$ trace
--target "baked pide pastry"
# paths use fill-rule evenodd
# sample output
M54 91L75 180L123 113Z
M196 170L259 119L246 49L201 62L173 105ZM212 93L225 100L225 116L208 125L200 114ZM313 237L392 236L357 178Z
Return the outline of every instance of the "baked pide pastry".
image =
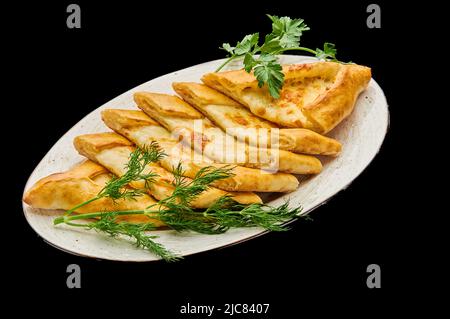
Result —
M283 86L280 93L280 98L275 99L270 95L266 86L259 88L258 83L253 74L248 73L244 70L240 70L205 74L201 80L207 85L221 92L246 106L253 114L278 124L282 127L305 128L324 134L330 131L352 112L358 95L366 88L371 78L371 68L354 64L344 64L332 62L317 62L308 64L284 65L283 72L285 77Z
M102 190L106 183L112 176L107 169L89 160L86 160L65 172L53 174L43 178L37 182L24 194L23 201L30 206L34 208L58 210L68 210L94 197ZM105 197L92 202L75 210L76 213L84 213L110 211L135 210L141 210L157 202L150 196L143 194L143 195L135 198L135 200L119 199L115 201ZM144 215L127 215L123 216L117 216L118 220L125 220L131 222L151 222L158 226L165 225L160 221L155 219L151 219Z
M140 147L147 145L153 141L158 142L159 147L168 155L160 161L161 166L171 172L180 162L183 168L183 174L187 177L194 178L196 173L203 167L210 166L219 167L223 167L228 165L210 162L206 162L202 156L192 151L190 147L186 150L186 146L175 138L164 128L157 122L141 111L127 110L107 109L102 112L102 118L106 125L117 133L122 135ZM215 181L212 185L223 190L230 191L281 192L287 192L295 190L299 184L297 178L293 175L285 173L277 173L269 174L260 170L239 166L233 165L232 173L235 174L227 179Z
M95 162L100 164L116 175L121 176L127 172L126 164L129 160L130 155L135 149L132 143L121 135L111 132L105 133L89 134L78 136L74 139L74 145L77 151L82 155ZM208 208L221 197L227 195L233 197L233 199L242 204L261 203L261 199L256 194L248 192L231 193L212 187L210 187L191 202L192 207L197 208ZM156 163L152 163L147 166L143 173L146 174L152 172L157 174L153 182L148 184L148 191L156 199L161 200L170 196L174 189L173 183L174 179L174 175ZM133 181L129 186L139 189L145 188L145 180ZM185 181L189 182L189 178Z
M309 129L295 128L279 128L273 123L258 117L252 113L245 107L223 94L203 84L191 82L179 82L172 85L175 91L186 101L224 131L236 137L240 140L255 146L265 145L271 148L277 148L298 153L318 155L330 155L335 156L339 154L341 150L341 142L319 134Z
M247 167L260 168L298 174L318 174L322 168L321 162L315 157L290 152L282 150L251 146L245 143L236 140L224 132L191 106L177 96L146 92L136 92L134 98L138 107L174 134L183 137L183 141L189 143L195 150L204 154L217 163L239 164Z

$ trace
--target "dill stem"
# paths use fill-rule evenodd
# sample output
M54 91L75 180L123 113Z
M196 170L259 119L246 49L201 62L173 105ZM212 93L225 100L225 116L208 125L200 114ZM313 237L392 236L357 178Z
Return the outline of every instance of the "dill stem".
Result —
M90 219L100 217L104 215L108 214L108 212L94 212L90 213L76 215L73 215L69 216L65 215L54 219L54 225L58 225L59 224L64 223L68 224L68 222L76 220L85 219ZM129 210L125 211L119 211L113 213L116 215L139 215L158 212L158 211L136 210Z
M70 209L65 212L64 216L68 216L78 209L88 204L101 198L102 197L98 195L84 202L77 205Z

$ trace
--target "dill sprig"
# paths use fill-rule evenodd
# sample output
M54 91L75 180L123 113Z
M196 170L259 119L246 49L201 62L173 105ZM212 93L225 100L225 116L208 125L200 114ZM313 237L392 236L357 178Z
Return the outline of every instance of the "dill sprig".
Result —
M152 172L147 173L143 173L148 164L156 162L162 159L165 155L161 150L156 142L153 141L152 143L141 148L138 148L130 154L129 160L126 166L127 170L126 173L119 177L113 176L98 195L100 197L108 197L114 200L121 199L133 199L137 196L139 196L146 192L150 184L154 182L154 178L158 175ZM145 180L145 189L132 189L127 187L132 181Z
M73 207L65 212L65 215L69 215L78 209L92 202L105 197L108 197L114 200L123 199L132 199L145 193L146 190L158 175L152 172L147 173L143 173L148 164L159 161L166 155L160 148L157 143L153 141L150 144L143 147L138 147L130 154L129 159L126 165L127 170L126 173L119 177L114 176L106 183L104 188L94 197ZM132 181L144 180L145 184L145 189L135 189L127 187Z
M218 234L223 233L232 228L249 227L261 227L267 230L276 231L284 231L288 229L282 225L287 221L293 218L298 217L301 211L301 207L291 209L288 202L278 207L273 207L262 204L257 204L243 205L236 202L229 196L223 196L207 209L203 211L196 211L182 205L172 202L168 205L168 209L161 210L156 217L170 227L178 231L184 231L188 230L206 234Z
M196 174L193 179L189 180L185 178L181 162L173 170L174 179L173 183L174 189L171 196L161 200L156 204L147 208L150 209L156 206L159 207L155 218L160 220L173 229L177 231L184 231L189 230L200 233L209 234L216 234L224 232L218 224L211 218L205 214L206 212L200 212L193 210L190 204L192 201L209 188L211 183L233 176L232 167L226 166L217 168L210 166L201 168ZM212 206L217 205L222 201L220 197L217 202Z
M299 215L301 208L289 209L289 202L277 207L272 207L262 204L258 204L242 205L233 200L231 196L227 195L221 197L207 209L203 211L196 211L188 204L201 193L207 189L212 182L232 176L232 167L226 166L221 168L209 167L202 168L190 182L186 182L180 163L173 171L175 178L174 184L175 188L172 195L162 200L158 203L159 207L165 207L159 210L156 218L160 220L173 229L180 231L190 230L201 233L210 234L219 234L225 232L231 228L244 227L262 227L268 230L277 231L282 231L287 229L282 226L282 223Z
M196 174L193 179L188 182L188 179L184 177L184 171L180 162L177 167L172 170L173 171L174 179L172 183L174 187L172 195L160 201L160 204L167 205L175 201L187 206L200 194L208 189L213 182L235 176L232 172L233 167L227 166L216 168L212 166L202 167Z
M144 232L155 229L154 223L137 223L119 222L115 219L119 214L116 212L106 212L99 215L87 216L83 219L92 218L99 218L98 220L85 224L78 224L70 222L71 214L81 207L102 198L110 198L114 201L121 199L135 200L135 197L143 195L158 175L152 172L145 173L147 166L162 159L165 155L156 142L152 142L144 147L138 147L130 154L129 159L126 165L127 172L119 177L114 176L107 182L102 190L94 197L66 211L63 217L54 219L54 225L63 222L71 226L82 227L89 229L94 229L99 232L103 232L113 237L120 235L126 236L134 239L137 246L147 249L163 259L167 261L175 261L178 257L168 250L162 245L153 241L158 236L148 236ZM127 187L131 182L144 180L144 189L137 189ZM128 211L120 215L128 215L133 214L133 211ZM137 212L142 214L142 211Z
M142 210L130 210L110 212L95 212L77 215L66 214L53 220L55 225L64 223L70 226L82 227L104 233L114 237L121 235L134 239L137 246L148 250L167 261L175 261L183 257L175 255L160 244L152 240L158 236L150 236L145 233L156 228L152 222L144 223L117 222L117 216L130 215L145 215L153 219L159 220L172 229L179 232L186 231L192 231L204 234L218 234L226 232L231 228L244 227L261 227L267 230L276 231L288 230L283 224L290 219L298 217L301 211L300 207L291 209L288 202L278 207L273 207L263 204L257 204L243 205L238 203L229 195L220 198L206 210L197 210L192 208L190 203L209 187L213 182L228 178L233 175L232 167L226 166L217 168L210 166L202 168L192 180L185 178L181 163L172 170L174 177L173 183L174 189L170 196ZM126 185L133 181L144 179L150 183L155 176L151 173L143 174L146 165L163 157L156 143L152 143L149 147L137 150L131 154L126 173L121 177L109 181L97 196L77 206L77 208L98 198L109 197L115 200L124 198L131 199L142 194L145 189L136 191L125 189ZM93 219L98 219L88 223L73 223L77 220Z
M168 250L161 244L152 240L159 237L157 236L150 236L145 234L146 231L155 230L156 228L153 223L140 223L118 222L116 219L117 215L113 213L102 215L99 220L87 224L87 228L106 233L113 237L116 237L122 235L133 238L136 246L147 249L166 261L171 262L179 260L181 258Z
M115 238L121 236L125 236L135 240L135 246L146 249L168 262L173 262L179 260L181 257L168 250L161 244L154 241L158 236L152 236L145 234L146 231L154 230L157 228L152 222L142 223L118 222L117 219L118 214L115 212L109 212L101 214L99 219L85 224L68 222L66 224L73 226L85 228L90 230L92 229L98 232L107 234Z
M246 227L261 227L267 230L276 231L284 231L289 229L283 225L283 223L293 218L298 217L301 212L301 207L290 209L289 206L289 201L277 207L272 207L268 205L255 203L248 205L242 205L225 196L222 200L218 201L218 205L213 205L205 211L205 215L211 218L214 218L221 227L227 230L231 228Z

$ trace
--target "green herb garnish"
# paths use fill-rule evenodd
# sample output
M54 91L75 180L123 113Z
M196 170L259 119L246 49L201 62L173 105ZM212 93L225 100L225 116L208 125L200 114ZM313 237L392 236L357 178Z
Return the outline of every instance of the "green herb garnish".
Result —
M232 176L232 167L227 166L218 168L214 167L203 167L192 180L185 179L181 164L173 169L174 179L173 183L174 189L172 195L142 210L132 210L108 212L94 212L82 214L72 214L76 209L102 197L109 197L115 200L122 199L131 200L145 193L147 189L131 190L126 187L129 182L145 179L147 188L155 176L153 173L143 174L145 168L149 163L158 161L163 155L156 143L152 143L149 147L136 149L130 156L127 166L128 170L122 177L114 178L106 183L105 188L95 197L67 211L66 214L53 220L55 225L63 223L70 226L87 228L102 232L114 237L125 236L134 239L137 246L147 249L163 259L170 262L181 258L153 240L156 236L148 236L145 232L156 228L154 223L134 223L119 221L117 217L127 215L145 215L150 218L160 220L173 230L180 231L192 231L205 234L219 234L236 227L262 227L268 230L277 231L286 230L282 223L298 216L302 208L289 209L288 202L276 208L261 204L242 205L236 202L229 196L220 197L215 203L205 210L197 210L190 207L190 202L207 189L211 183ZM97 220L86 223L78 223L73 221L80 220L92 219L97 217Z
M304 51L312 54L321 60L332 61L337 61L335 45L331 43L325 43L322 50L318 48L315 50L300 46L300 39L304 31L310 30L303 19L292 19L288 17L280 17L268 15L272 22L272 32L265 36L263 45L259 46L259 33L247 35L233 47L228 43L223 43L221 49L227 51L229 55L228 59L215 71L218 72L228 63L238 58L243 58L244 69L249 73L253 71L260 87L267 84L271 97L279 98L281 89L284 81L284 75L282 72L282 68L278 60L277 56L287 51Z

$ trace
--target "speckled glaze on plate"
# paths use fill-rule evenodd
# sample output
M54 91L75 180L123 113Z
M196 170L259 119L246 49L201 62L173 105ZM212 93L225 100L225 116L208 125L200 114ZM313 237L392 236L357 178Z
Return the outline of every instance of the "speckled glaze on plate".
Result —
M268 204L277 206L289 199L292 206L302 205L304 214L308 213L348 186L368 165L379 151L389 126L389 115L387 102L382 90L372 78L367 89L358 98L354 112L328 135L342 142L343 150L340 156L336 158L320 157L325 169L318 175L302 180L299 188L294 192L282 195L270 194ZM205 63L167 74L147 82L132 89L113 99L90 113L69 130L49 151L37 166L29 178L24 190L32 186L39 179L52 173L64 171L83 159L75 150L72 144L73 137L82 134L110 131L101 121L100 112L106 108L136 109L132 96L134 92L142 90L173 94L171 83L177 81L200 81L201 76L216 69L225 59ZM141 262L159 260L156 256L145 250L136 248L124 239L116 239L91 231L61 225L53 226L52 219L62 212L34 209L23 203L24 216L30 225L46 242L66 252L89 257L112 260ZM155 235L161 236L157 240L176 253L184 256L241 242L266 233L262 228L241 228L218 235L205 235L193 233L177 233L171 230L155 231ZM301 63L314 62L314 58L299 56L284 55L281 59L282 63ZM228 69L241 67L238 61L228 66Z

